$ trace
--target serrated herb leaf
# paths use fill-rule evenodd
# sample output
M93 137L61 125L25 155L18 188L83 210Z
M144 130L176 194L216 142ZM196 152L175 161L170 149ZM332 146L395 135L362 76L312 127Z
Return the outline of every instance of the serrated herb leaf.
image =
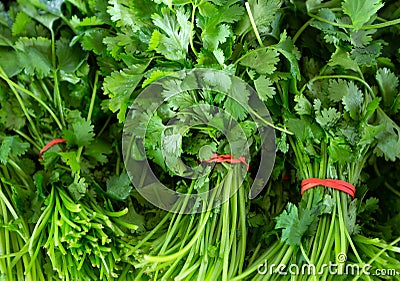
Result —
M190 36L191 24L188 20L189 16L181 10L177 10L175 15L172 15L170 10L163 8L161 12L163 14L153 14L152 18L154 25L161 29L159 30L154 30L149 44L149 50L155 50L163 55L170 60L181 60L185 59L187 54Z
M358 30L365 24L369 21L371 17L375 15L379 9L383 7L383 5L380 0L344 0L342 6L343 12L348 15L351 19L355 29Z

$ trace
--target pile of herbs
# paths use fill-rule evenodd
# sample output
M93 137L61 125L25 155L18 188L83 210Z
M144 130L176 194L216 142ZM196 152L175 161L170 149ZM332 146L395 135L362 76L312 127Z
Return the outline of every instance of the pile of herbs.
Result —
M176 280L259 280L282 279L339 280L356 277L363 280L400 279L399 273L394 276L343 275L345 264L371 265L371 274L377 269L400 269L399 193L400 119L399 70L395 67L400 61L400 6L398 1L360 0L303 1L255 0L244 3L237 0L190 1L128 0L20 0L0 5L0 274L4 280ZM140 121L126 117L130 106L146 87L178 71L205 68L239 77L257 90L258 98L267 106L275 126L277 155L271 177L264 191L254 200L248 200L249 189L256 175L263 142L251 117L251 104L248 92L237 89L236 100L209 90L185 93L174 98L165 94L165 106L153 116L146 144L146 155L136 156L148 158L161 181L171 189L186 193L196 193L213 188L231 198L218 208L206 210L211 203L200 202L196 207L207 211L193 214L166 212L147 202L132 186L122 155L122 132L125 125L139 126ZM241 129L249 143L249 172L243 164L220 163L213 166L202 162L215 153L241 155L230 147L219 126L217 112L209 111L213 105L223 109L238 123L228 130ZM314 264L318 270L331 261L339 263L338 274L284 276L274 271L262 274L256 270L265 262L286 265ZM307 191L300 197L300 182L308 178L341 179L353 184L357 190L355 199L342 192L321 186ZM204 124L215 120L215 127L199 127L184 131L166 123L174 116L184 124L187 116L202 115ZM204 168L205 177L191 180L180 176L180 165L169 165L181 156L189 166ZM209 78L210 85L231 90L231 80L215 81ZM54 140L60 141L43 153L42 147ZM347 259L344 263L337 260L342 253ZM160 155L161 148L167 153L167 160ZM270 124L269 117L261 117L265 124ZM203 109L199 112L191 112L193 106ZM176 93L176 86L166 90Z

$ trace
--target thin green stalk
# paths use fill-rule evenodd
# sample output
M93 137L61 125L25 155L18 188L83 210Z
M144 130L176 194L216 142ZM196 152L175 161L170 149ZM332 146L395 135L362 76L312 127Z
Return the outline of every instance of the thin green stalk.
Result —
M29 252L31 256L34 252L33 251L33 245L37 237L46 225L48 221L52 214L52 208L54 203L55 197L54 199L55 195L54 187L53 187L50 194L49 204L48 205L43 212L39 218L32 232L29 243Z
M13 259L13 262L12 262L10 267L12 268L16 267L15 268L14 272L16 272L17 280L29 280L28 277L30 276L25 276L24 273L22 265L22 263L17 261L21 260L19 258L25 259L22 257L26 255L22 255L17 259ZM19 247L16 237L12 237L12 240L13 248L18 249ZM13 276L15 275L10 275Z
M23 170L16 162L9 158L8 160L7 160L11 167L13 167L14 170L19 177L20 179L27 188L29 188L31 185L27 182L32 180Z
M250 107L246 108L256 117L263 123L277 130L285 133L289 135L293 135L293 133L284 128L278 127L274 125L270 122L263 118L255 111Z
M24 114L30 125L32 130L39 142L42 147L44 144L41 135L38 130L35 123L32 119L20 95L17 90L16 90L12 84L13 82L7 78L2 77L3 71L0 65L0 77L4 79L8 84L11 90L14 94Z
M204 217L200 223L194 235L184 248L173 254L164 256L155 256L145 255L144 259L148 262L158 263L159 262L166 262L179 258L188 252L192 246L196 243L203 231L204 230L212 211L213 210L208 210L204 215ZM213 203L216 193L217 192L213 192L212 195L213 195L210 201L210 204L214 204Z
M318 225L316 233L313 238L313 242L312 246L311 257L310 259L313 264L314 264L317 257L318 247L321 243L319 242L322 240L324 240L324 238L322 234L323 223L320 221L324 219L325 218L321 218L318 224Z
M107 119L104 123L104 124L97 135L98 138L103 134L105 130L108 126L113 116L114 115L109 115Z
M351 29L355 27L354 26L350 24L345 24L334 22L328 20L311 13L308 13L309 16L314 19L322 22L327 23L333 26L343 28L347 28Z
M348 75L323 75L321 76L316 76L314 77L306 83L303 86L299 92L300 92L301 95L305 90L308 84L313 83L314 81L326 79L346 79L355 80L361 83L367 88L370 93L374 94L373 90L372 89L368 84L367 82L366 82L362 79L356 76Z
M13 130L13 131L22 137L30 143L39 151L40 151L42 147L41 147L31 138L27 135L21 131L14 129Z
M49 90L48 89L44 80L42 79L40 79L38 80L41 88L50 102L54 102ZM36 85L36 83L32 83L35 85Z
M391 20L389 21L385 20L385 22L376 24L369 25L365 25L360 28L362 30L368 30L375 29L384 28L400 24L400 19L394 19L396 20ZM342 28L345 28L354 29L354 26L350 24L345 24L334 22L328 20L311 13L307 13L310 17L322 22L326 23L330 25ZM381 17L380 21L384 20Z
M193 5L191 16L191 27L190 31L189 42L191 49L197 58L198 54L194 46L193 40L194 34L194 30L195 24L194 26L195 18L195 13L197 6L195 5Z
M336 198L336 202L338 209L339 229L339 233L340 237L339 242L340 248L339 252L336 252L336 257L340 254L346 254L347 256L347 246L346 242L347 242L345 231L347 230L346 226L344 222L343 205L340 194L340 191L334 189L334 193ZM343 263L341 263L339 267L339 273L342 274L343 272Z
M125 254L126 257L133 255L138 249L143 246L143 244L147 242L153 235L157 233L160 229L167 221L170 217L172 213L168 212L163 218L157 226L153 228L151 232L150 232L142 239L140 239L140 240L136 246Z
M229 208L230 200L228 200L223 203L221 210L222 228L221 243L219 256L223 258L222 277L222 281L228 281L229 258L229 254L230 250L229 243L230 225L229 227L230 215ZM225 181L223 187L225 193L224 197L230 195L230 190L232 186L232 182L233 172L229 171L227 176L225 177Z
M327 237L326 243L325 243L323 248L322 249L320 257L316 264L316 268L319 272L321 266L324 261L324 257L326 256L328 252L331 248L333 236L334 228L335 230L336 211L337 208L335 203L331 217L331 221L328 232Z
M94 83L93 86L92 93L91 97L90 104L87 117L87 121L91 121L91 119L93 111L94 105L97 89L98 80L99 76L99 72L97 71L96 70Z
M231 279L230 281L235 281L246 280L247 277L257 271L260 266L260 265L264 264L265 261L268 261L275 257L277 253L281 251L282 247L286 247L287 245L279 240L276 241L276 242L269 247L268 248L261 256L247 267L247 269L240 274Z
M8 78L1 66L0 67L0 78L1 78L7 82L7 83L14 92L16 88L17 89L23 92L34 99L35 100L42 106L47 110L57 124L61 131L63 127L57 116L55 114L45 102L28 90L22 87L14 82Z
M65 126L65 124L63 108L60 90L59 88L58 73L56 57L55 40L55 36L54 32L52 28L49 28L51 36L51 53L53 69L54 89L54 100L56 108L58 108L60 118L61 122L62 125Z
M174 278L174 280L178 281L182 280L186 280L184 279L190 274L196 271L197 269L200 265L199 262L201 261L196 262L191 268L190 268L184 272L181 273L181 274Z
M0 240L1 244L0 247L1 251L0 254L3 255L9 255L11 254L10 245L10 233L8 229L7 228L7 224L9 223L8 218L8 213L7 208L5 202L2 197L1 199L0 197L0 205L2 212L2 224L4 224L4 231L0 236ZM7 275L11 277L12 276L12 272L11 261L10 257L7 257L4 261L3 258L0 262L1 266L1 273ZM4 196L4 193L3 195L0 189L0 191L2 196Z
M165 256L153 256L145 255L145 260L149 262L153 262L155 263L162 262L166 262L179 258L185 254L193 245L200 236L206 224L208 219L211 212L209 211L208 211L203 221L200 225L197 231L190 242L181 250L173 254Z
M293 43L295 43L300 36L304 31L311 23L312 22L314 21L314 18L312 18L310 19L299 28L296 33L293 37Z
M240 239L241 239L239 258L239 266L238 273L241 274L243 270L244 258L245 260L246 252L247 231L246 222L246 207L245 202L246 204L245 192L243 187L239 187L239 211L240 227L241 231L240 235L241 235Z
M247 13L249 17L250 21L251 24L256 37L259 44L262 48L264 46L260 36L252 14L250 6L248 2L245 2L245 5Z
M95 79L92 91L92 93L89 108L88 112L87 121L91 121L94 105L97 89L98 80L99 74L97 70L95 74ZM80 146L77 151L77 155L76 158L78 163L80 162L80 158L84 147Z

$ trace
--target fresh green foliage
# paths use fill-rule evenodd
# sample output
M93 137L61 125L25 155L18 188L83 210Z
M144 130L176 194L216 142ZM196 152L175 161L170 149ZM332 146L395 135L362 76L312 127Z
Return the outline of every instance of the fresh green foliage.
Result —
M19 0L0 4L0 280L9 280L291 280L293 276L274 273L256 274L262 262L286 265L313 263L318 271L344 253L347 257L346 264L371 265L371 273L376 269L400 268L399 225L400 98L399 77L400 22L398 1L363 0L299 1L260 0L108 0ZM142 136L132 135L130 156L138 162L147 158L158 179L169 188L182 193L199 194L211 190L212 197L221 194L230 198L217 208L196 214L184 215L185 205L175 201L177 213L164 212L148 203L132 186L121 152L122 124L138 129ZM267 106L276 129L276 162L268 186L255 200L246 199L251 184L260 185L255 177L263 141L257 127L270 121L252 118L255 96ZM127 118L128 109L144 88L152 84L161 86L164 104L150 116ZM302 179L315 178L342 179L358 188L355 199L337 190L320 186L299 194ZM207 74L201 86L196 79L162 82L162 78L193 67L220 70L219 75ZM214 153L241 157L244 145L241 133L248 140L250 170L246 173L244 164L206 163ZM341 280L341 276L301 274L295 280ZM256 96L228 76L235 75L256 88ZM154 101L151 97L138 104L138 111L147 114ZM39 153L48 142L62 137L67 142L48 147L39 160ZM194 201L194 209L206 209L213 199ZM377 280L375 275L347 276L362 280ZM145 152L138 148L143 141ZM202 86L203 90L187 90Z

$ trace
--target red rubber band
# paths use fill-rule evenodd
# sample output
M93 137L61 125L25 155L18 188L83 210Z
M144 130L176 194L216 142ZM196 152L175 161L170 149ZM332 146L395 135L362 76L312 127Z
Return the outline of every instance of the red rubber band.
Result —
M59 139L55 139L51 141L42 148L39 153L39 159L42 159L42 154L46 151L51 147L55 145L60 143L64 143L68 141L62 138L57 138Z
M354 186L351 184L342 180L328 179L308 178L310 179L303 180L301 184L301 196L307 190L320 185L328 187L342 191L348 194L354 199L356 190Z
M219 154L213 154L210 158L209 160L204 160L201 162L206 162L208 163L215 162L217 163L226 162L234 164L235 163L241 163L245 165L247 169L248 172L249 170L249 164L246 162L245 157L242 156L238 158L234 158L232 155L226 154L221 155Z

